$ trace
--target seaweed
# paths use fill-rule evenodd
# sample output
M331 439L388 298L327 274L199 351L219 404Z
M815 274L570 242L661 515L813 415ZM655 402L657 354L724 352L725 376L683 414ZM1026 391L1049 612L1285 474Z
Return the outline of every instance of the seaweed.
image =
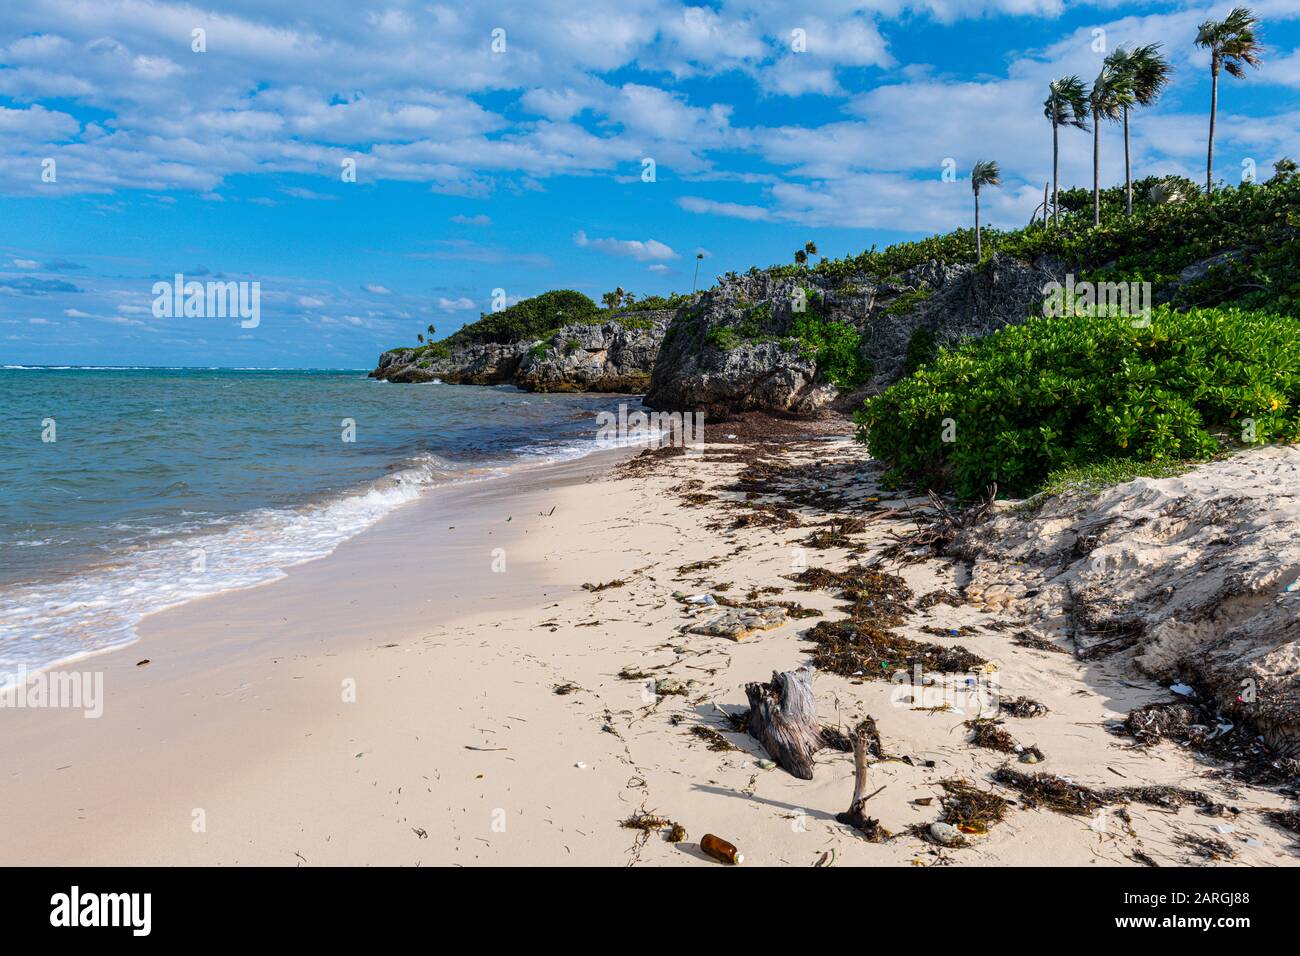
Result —
M955 592L948 590L939 589L927 593L917 600L916 605L917 610L926 610L940 604L957 607L965 604L964 598Z
M692 734L706 743L708 750L716 752L742 751L742 748L736 746L729 741L716 730L712 728L700 725L691 727Z
M946 793L940 798L944 813L942 822L955 826L965 834L985 834L992 825L1003 820L1011 802L995 793L978 789L963 779L948 779L940 782Z
M703 560L679 566L676 570L679 575L684 575L693 574L701 571L708 570L718 567L722 562L717 559Z
M1203 757L1231 764L1230 776L1252 784L1294 784L1300 773L1300 758L1276 751L1259 735L1251 731L1239 721L1227 720L1196 702L1181 700L1146 705L1130 712L1117 731L1134 737L1138 746L1149 747L1165 739L1192 750Z
M1236 850L1224 841L1213 837L1183 833L1176 838L1177 843L1190 849L1194 855L1215 862L1234 859L1236 855Z
M1060 646L1049 640L1040 637L1027 630L1019 632L1014 636L1013 643L1019 646L1044 651L1065 654L1073 654L1070 650Z
M584 583L581 588L590 592L598 592L614 588L622 587L626 585L627 581L623 579L615 579L608 582L596 584Z
M1020 773L1007 765L997 769L992 776L992 780L1021 792L1026 807L1035 808L1043 806L1060 813L1074 815L1089 815L1110 803L1106 794L1071 782L1055 774L1045 773L1032 774Z
M563 696L571 694L581 690L579 686L570 682L555 685L552 692L557 695Z
M999 701L1000 712L1007 713L1016 718L1031 718L1045 715L1050 711L1045 705L1027 697L1021 696L1007 701Z

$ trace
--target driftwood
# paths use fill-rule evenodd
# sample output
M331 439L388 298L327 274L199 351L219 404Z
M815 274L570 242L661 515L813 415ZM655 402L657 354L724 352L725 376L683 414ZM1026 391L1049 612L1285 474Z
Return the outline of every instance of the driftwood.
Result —
M866 794L868 765L867 758L869 739L869 722L863 722L857 729L854 735L854 758L855 772L853 796L848 811L837 815L838 821L865 831L869 831L878 826L878 822L867 815L866 806L870 797Z
M771 682L766 684L750 683L744 687L751 707L747 729L750 736L759 741L777 764L797 778L808 780L813 778L813 755L825 746L821 733L811 686L813 667L806 666L796 671L774 672Z

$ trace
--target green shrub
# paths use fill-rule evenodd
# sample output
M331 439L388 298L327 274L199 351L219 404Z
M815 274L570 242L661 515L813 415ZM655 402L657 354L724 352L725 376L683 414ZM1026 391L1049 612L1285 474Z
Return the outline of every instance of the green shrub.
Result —
M940 351L931 363L867 402L857 417L859 438L901 477L970 497L994 481L1007 494L1022 495L1036 490L1051 472L1116 460L1152 462L1205 458L1225 448L1223 439L1271 442L1300 440L1300 340L1293 318L1226 308L1180 311L1157 307L1147 328L1136 328L1127 317L1036 317L955 349Z
M926 300L932 295L932 289L922 287L901 294L883 310L883 314L889 316L899 316L907 313Z
M937 345L933 331L926 327L918 327L913 330L909 338L903 369L903 376L910 376L933 359L937 353Z
M708 344L723 351L730 351L738 347L741 343L741 338L733 328L725 326L716 326L708 332L705 339Z
M797 340L803 353L815 361L818 371L839 388L851 389L861 385L871 373L871 364L861 356L861 333L848 323L827 320L811 311L797 316L791 326L791 336Z
M553 290L522 301L497 313L483 314L479 320L464 327L444 341L453 344L509 344L521 341L541 339L561 326L577 322L598 322L600 311L594 302L582 293L570 290Z

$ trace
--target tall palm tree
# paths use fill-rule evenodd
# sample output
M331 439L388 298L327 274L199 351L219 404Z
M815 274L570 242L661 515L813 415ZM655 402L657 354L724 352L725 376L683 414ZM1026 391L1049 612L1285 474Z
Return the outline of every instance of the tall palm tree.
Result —
M1127 77L1113 68L1109 63L1105 63L1093 84L1089 97L1089 108L1092 115L1094 143L1093 155L1094 179L1094 226L1100 226L1100 128L1103 120L1118 121L1127 107L1132 105L1133 95Z
M1119 74L1123 76L1131 92L1133 105L1148 106L1155 102L1168 84L1172 67L1160 52L1161 45L1157 43L1137 47L1131 51L1119 46L1107 57L1106 62ZM1132 216L1132 188L1129 104L1122 105L1125 163L1126 203L1126 215Z
M1053 140L1052 220L1055 225L1059 216L1058 200L1059 190L1059 126L1066 125L1087 131L1088 101L1088 90L1076 74L1054 80L1049 85L1049 96L1044 102L1044 115L1052 122Z
M996 161L978 161L972 169L971 180L975 204L976 262L980 262L982 258L982 248L979 199L982 186L1000 186L1000 171Z
M1198 46L1209 49L1211 56L1212 93L1207 157L1207 171L1206 188L1208 193L1213 191L1213 160L1219 76L1221 68L1233 76L1240 79L1245 75L1244 65L1258 68L1261 60L1262 47L1255 33L1259 20L1248 8L1233 8L1223 21L1208 20L1201 24L1195 41Z

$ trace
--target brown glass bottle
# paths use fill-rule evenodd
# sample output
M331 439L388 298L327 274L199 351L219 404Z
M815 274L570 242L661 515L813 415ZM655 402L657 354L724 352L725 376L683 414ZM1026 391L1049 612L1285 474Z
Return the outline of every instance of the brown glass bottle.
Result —
M738 865L743 863L744 858L733 844L712 834L705 834L701 840L700 847L707 855L721 862L732 865Z

